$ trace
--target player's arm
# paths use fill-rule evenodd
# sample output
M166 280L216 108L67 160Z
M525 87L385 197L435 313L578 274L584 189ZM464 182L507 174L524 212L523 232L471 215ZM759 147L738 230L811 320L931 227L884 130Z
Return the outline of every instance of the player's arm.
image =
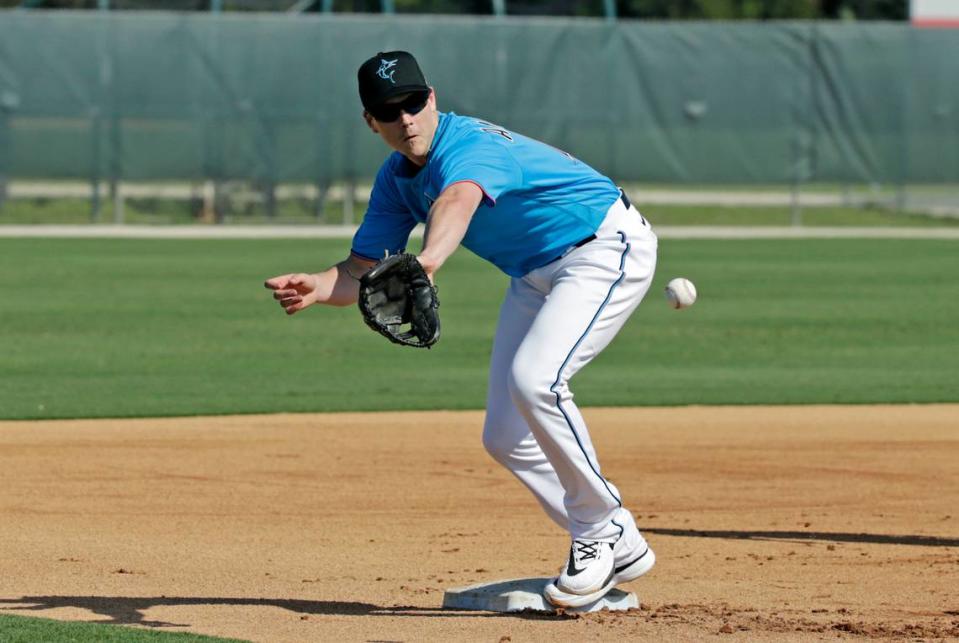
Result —
M320 273L294 273L277 276L267 280L264 284L266 288L273 290L273 295L289 316L313 304L324 304L336 306L346 306L356 303L358 298L359 280L376 262L352 254L347 259Z
M483 197L483 190L475 183L465 181L451 184L442 192L431 207L426 223L423 249L417 258L429 276L435 273L456 249L464 237L470 222Z

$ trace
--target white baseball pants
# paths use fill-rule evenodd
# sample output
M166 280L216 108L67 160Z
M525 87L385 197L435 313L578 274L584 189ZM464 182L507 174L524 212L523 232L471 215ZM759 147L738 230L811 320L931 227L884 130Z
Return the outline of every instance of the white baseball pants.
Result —
M624 510L618 489L603 476L584 420L574 402L567 382L609 344L649 290L656 264L657 238L641 214L618 199L608 212L593 241L571 251L558 260L511 281L501 310L492 353L483 443L488 452L522 481L541 503L548 515L574 538L614 541L623 533L616 513Z

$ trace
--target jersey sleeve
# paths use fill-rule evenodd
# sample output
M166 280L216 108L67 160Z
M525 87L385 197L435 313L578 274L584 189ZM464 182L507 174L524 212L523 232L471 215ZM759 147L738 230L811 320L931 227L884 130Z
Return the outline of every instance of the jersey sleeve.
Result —
M418 222L403 202L395 185L391 178L391 158L381 168L375 180L369 204L362 222L354 236L351 250L353 254L363 258L376 261L382 259L387 253L393 255L404 251L411 232Z
M512 139L509 132L493 127L469 132L457 146L446 155L439 170L440 192L456 182L473 182L484 192L484 203L494 207L497 199L503 194L520 187L523 181L522 171L518 163L509 149Z

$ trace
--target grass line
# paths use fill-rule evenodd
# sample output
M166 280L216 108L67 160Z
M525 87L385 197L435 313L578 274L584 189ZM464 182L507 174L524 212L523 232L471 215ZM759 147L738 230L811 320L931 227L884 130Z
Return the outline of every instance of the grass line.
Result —
M165 632L112 625L70 622L49 619L11 615L0 615L0 641L7 643L35 643L39 641L68 641L72 643L100 643L105 642L128 643L242 643L241 639L228 639L185 633Z
M641 211L658 225L787 226L793 224L793 209L786 206L758 206L684 205L653 203L643 203L641 189L632 195ZM872 204L859 207L823 206L804 206L800 213L802 224L813 227L824 226L941 227L959 228L959 216L932 216L920 212L898 211ZM77 198L60 198L50 199L31 198L4 201L0 206L0 225L59 224L83 225L93 223L89 200ZM330 200L318 214L312 201L285 199L277 201L277 209L273 216L268 216L261 205L233 209L223 214L223 224L344 224L343 202ZM129 198L124 201L123 221L130 224L195 224L202 225L199 203L153 198ZM98 223L113 223L112 205L103 205ZM367 204L360 202L355 205L355 217L361 218Z

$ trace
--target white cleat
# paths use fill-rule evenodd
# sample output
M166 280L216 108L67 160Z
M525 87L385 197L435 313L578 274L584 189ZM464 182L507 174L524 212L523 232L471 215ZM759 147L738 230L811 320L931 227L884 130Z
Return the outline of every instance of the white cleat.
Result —
M614 575L615 562L614 551L614 543L598 541L577 539L573 540L567 565L562 569L558 578L547 587L547 592L554 586L561 589L562 593L569 594L583 595L592 594L604 587Z
M544 594L548 601L555 606L573 608L586 606L602 598L616 585L634 580L651 570L655 563L655 553L632 525L632 532L629 538L621 537L615 544L596 541L574 540L568 564L555 581L546 586Z
M649 571L655 565L655 555L652 549L647 546L634 559L614 568L608 581L595 591L587 593L575 593L566 591L560 584L560 578L546 586L544 594L548 601L554 606L571 608L583 607L599 600L617 585L634 580Z

